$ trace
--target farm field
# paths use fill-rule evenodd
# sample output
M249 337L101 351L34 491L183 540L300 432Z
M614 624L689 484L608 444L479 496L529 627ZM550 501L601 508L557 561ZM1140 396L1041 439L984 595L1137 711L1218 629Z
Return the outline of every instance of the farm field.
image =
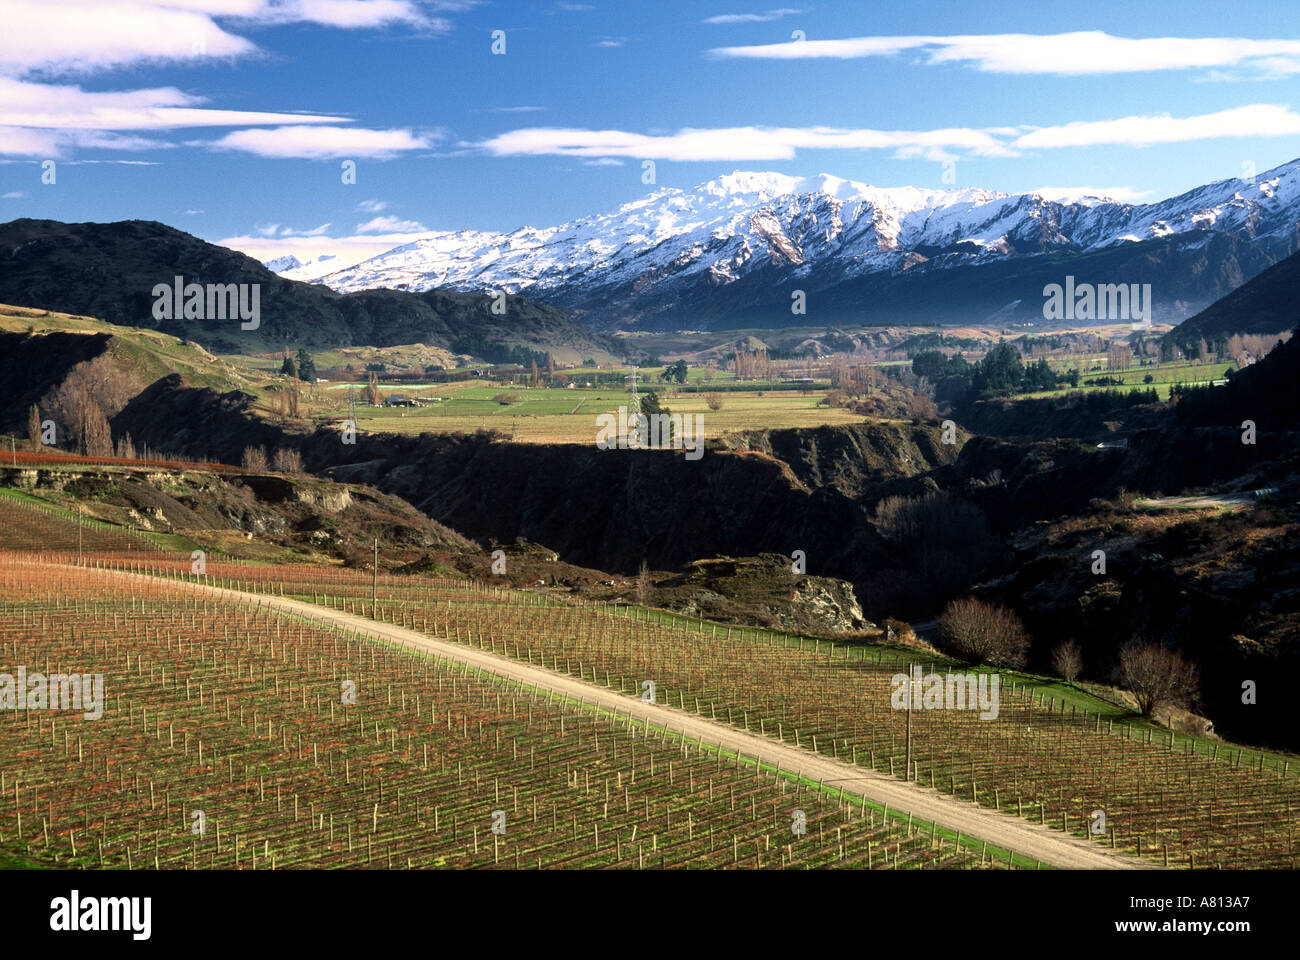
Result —
M393 385L382 388L386 396L399 393L412 397L444 397L425 407L404 408L373 407L357 403L356 412L359 429L410 434L425 432L472 432L478 429L497 429L525 442L593 444L598 432L596 417L601 414L617 414L618 407L627 405L629 395L615 388L577 389L515 387L493 384L443 384L424 386ZM824 391L753 391L725 392L720 411L709 410L704 393L684 393L660 399L676 415L702 415L706 439L712 439L731 431L861 423L862 417L840 408L817 406ZM511 396L511 403L500 403L497 396Z
M1063 386L1053 390L1033 392L1019 395L1025 397L1058 396L1081 391L1115 389L1155 389L1161 400L1168 400L1174 385L1204 385L1224 379L1226 369L1236 368L1232 361L1199 362L1181 361L1143 366L1134 365L1112 371L1108 369L1106 354L1079 357L1062 358L1050 357L1048 362L1057 373L1063 373L1077 366L1080 372L1080 382L1078 387ZM1101 377L1123 380L1123 385L1087 385L1083 381ZM1146 376L1152 376L1152 382L1145 383Z
M793 783L652 727L602 715L534 688L522 688L462 666L249 604L213 602L165 580L131 580L94 568L64 569L55 583L48 566L0 554L0 661L7 672L22 664L43 665L46 672L102 673L105 685L102 718L11 710L0 747L0 848L13 860L63 867L232 868L802 868L825 867L937 868L1005 866L994 858L863 805L833 801L809 784Z
M906 713L890 705L891 678L912 663L945 670L943 658L865 645L846 646L752 629L732 628L644 610L577 605L541 595L456 582L378 578L378 619L500 653L636 696L643 680L653 680L661 701L708 718L901 778L906 767ZM1093 810L1106 812L1105 844L1170 866L1290 868L1295 862L1294 832L1300 787L1287 759L1255 753L1247 764L1241 749L1102 719L1100 714L1014 683L1003 689L999 716L989 723L966 711L917 711L912 718L911 779L917 783L1086 838ZM365 574L308 568L209 565L209 576L242 589L284 594L356 614L368 611L372 584Z

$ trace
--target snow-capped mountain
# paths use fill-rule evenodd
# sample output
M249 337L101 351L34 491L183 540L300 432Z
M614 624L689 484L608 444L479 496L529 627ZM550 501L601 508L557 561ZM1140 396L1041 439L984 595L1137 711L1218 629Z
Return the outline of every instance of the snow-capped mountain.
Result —
M548 228L525 227L506 234L470 231L436 232L345 269L315 274L319 281L342 292L383 286L420 292L434 287L521 292L565 308L592 326L815 323L856 319L892 322L935 320L976 321L1021 299L1025 317L1039 311L1042 282L1059 282L1069 271L1105 283L1152 282L1158 317L1181 320L1295 249L1300 209L1300 160L1254 178L1219 181L1154 204L1133 204L1102 197L1046 198L1038 194L1005 194L979 189L880 188L823 174L810 178L738 170L689 190L663 189L612 211ZM790 314L793 290L807 293L808 314ZM284 274L302 280L301 266Z
M300 268L302 264L295 255L285 255L263 262L263 266L276 273L282 274Z
M305 281L315 281L324 276L338 271L340 264L339 257L334 254L324 254L304 262L298 261L296 257L290 256L284 259L293 260L295 264L283 269L272 268L268 262L266 266L287 279Z

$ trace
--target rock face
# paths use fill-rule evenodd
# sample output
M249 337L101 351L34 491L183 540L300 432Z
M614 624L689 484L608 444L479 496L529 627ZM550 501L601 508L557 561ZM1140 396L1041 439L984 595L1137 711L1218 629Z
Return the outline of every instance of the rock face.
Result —
M20 485L33 492L58 499L60 495L91 504L97 518L160 533L187 533L225 543L231 536L252 535L290 549L301 548L330 557L345 557L368 546L376 534L385 545L386 556L395 560L403 550L436 550L451 553L482 553L475 544L424 516L399 499L374 491L310 477L251 474L232 476L193 470L169 472L115 468L100 471L43 469L39 471L0 467L0 483Z
M690 562L681 576L657 585L655 593L656 603L686 614L727 621L743 618L749 622L757 621L774 629L823 634L846 633L874 629L874 625L866 620L851 583L836 578L793 573L790 558L771 553L753 557L717 557Z

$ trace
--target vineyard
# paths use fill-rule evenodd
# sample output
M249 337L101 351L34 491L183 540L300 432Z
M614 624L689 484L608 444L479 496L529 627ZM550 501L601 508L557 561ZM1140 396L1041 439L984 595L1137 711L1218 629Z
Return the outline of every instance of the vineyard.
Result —
M244 590L292 596L497 652L636 696L651 679L661 702L900 778L906 769L905 713L890 704L891 678L913 664L936 660L873 646L836 644L750 628L737 628L627 607L586 606L532 592L501 590L462 581L406 578L302 566L256 567L217 564L208 568L209 579ZM1003 688L998 719L986 722L970 711L915 711L912 716L911 781L1172 866L1292 868L1296 862L1294 835L1300 788L1288 762L1260 756L1258 764L1244 765L1240 749L1155 734L1079 711L1013 684ZM1105 812L1105 834L1094 837L1089 828L1095 810ZM377 591L377 613L371 611L371 589Z
M102 673L106 692L102 719L86 720L77 712L5 711L0 751L0 849L31 862L67 867L236 868L807 868L816 867L951 868L1007 865L863 804L845 803L651 727L594 712L535 689L521 688L475 670L248 604L212 602L166 580L130 580L96 568L65 569L54 579L50 567L5 553L0 564L0 672Z
M157 848L160 866L233 866L237 855L285 865L396 865L613 866L895 866L882 859L891 842L898 867L1006 863L887 821L874 806L845 804L624 717L612 718L459 665L257 606L202 598L172 581L181 579L307 601L499 654L637 697L651 680L658 702L1051 827L1161 865L1200 868L1293 868L1298 788L1287 761L1270 757L1245 764L1242 750L1103 719L1014 683L1004 685L997 719L981 720L975 711L921 710L908 713L891 707L891 678L913 664L944 670L942 657L871 645L848 645L457 580L387 575L338 568L210 562L196 575L188 555L134 554L107 536L56 584L27 558L4 558L3 663L85 670L100 662L113 698L103 721L0 716L26 739L6 738L0 806L4 848L71 859L73 839L84 832L105 850L79 845L81 862L121 865ZM13 543L67 553L68 523L50 513L25 509ZM231 846L191 839L180 808L207 810ZM808 815L808 833L792 844L791 817L796 805ZM340 707L339 684L359 677L357 704ZM487 832L492 810L503 810L511 826L504 837ZM88 765L95 777L73 776L72 755ZM150 825L126 840L120 830L131 821ZM124 581L110 569L152 574ZM337 833L322 837L332 813Z
M10 550L61 557L75 561L79 554L109 558L135 558L152 557L158 559L175 558L176 554L164 551L150 539L137 531L83 517L73 520L68 517L66 512L47 505L0 495L0 523L4 531L0 546Z

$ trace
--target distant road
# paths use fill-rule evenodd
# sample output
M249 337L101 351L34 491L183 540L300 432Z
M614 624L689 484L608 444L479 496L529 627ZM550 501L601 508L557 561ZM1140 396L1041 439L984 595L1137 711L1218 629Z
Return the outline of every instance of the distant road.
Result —
M545 689L649 723L677 731L684 735L788 771L844 789L844 793L879 803L971 838L984 841L1054 867L1074 869L1150 869L1149 864L1094 842L1088 842L1008 814L956 799L915 783L901 782L889 776L691 714L666 705L644 703L640 699L523 662L400 627L292 599L241 592L183 581L168 581L193 591L234 601L252 602L424 651L537 688ZM124 577L148 577L119 571L105 571Z
M1256 503L1260 496L1274 492L1271 488L1243 493L1149 498L1138 498L1136 505L1149 508L1169 507L1174 508L1220 508L1245 506Z

